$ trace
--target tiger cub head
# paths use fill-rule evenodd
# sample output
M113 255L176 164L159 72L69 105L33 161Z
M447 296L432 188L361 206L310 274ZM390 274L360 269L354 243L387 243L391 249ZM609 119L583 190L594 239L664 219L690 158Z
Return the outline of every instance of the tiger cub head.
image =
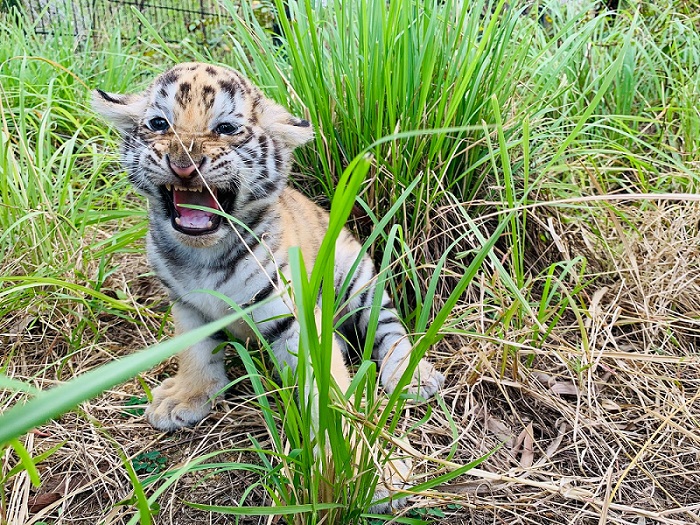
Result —
M214 212L188 207L193 205L218 210L241 219L252 210L261 208L278 198L285 186L294 149L312 139L313 131L308 121L294 117L281 106L265 98L259 89L235 70L201 63L182 63L163 73L143 93L126 95L109 93L99 90L93 91L93 108L116 126L123 137L122 160L135 187L150 200L151 229L157 228L159 233L167 233L183 244L198 247L213 246L231 232L231 223Z

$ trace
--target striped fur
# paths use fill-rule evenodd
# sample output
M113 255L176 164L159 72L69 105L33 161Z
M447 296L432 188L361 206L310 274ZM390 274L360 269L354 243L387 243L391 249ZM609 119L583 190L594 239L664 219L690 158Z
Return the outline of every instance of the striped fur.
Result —
M285 109L265 98L258 88L233 69L185 62L160 75L142 94L120 95L96 91L93 98L94 107L117 127L123 136L122 158L133 186L149 200L149 230L147 243L149 260L174 301L173 312L177 332L188 331L230 312L227 303L199 290L216 290L242 306L261 303L251 314L259 330L271 344L279 363L295 366L299 328L290 308L291 301L282 283L289 281L288 248L299 245L308 268L312 266L328 224L328 214L287 184L293 149L313 139L311 124L290 115ZM146 415L151 424L164 431L198 423L210 410L210 400L228 384L221 353L212 353L218 342L213 338L201 342L179 355L179 373L156 389ZM393 391L408 362L412 346L386 291L374 289L375 268L366 255L359 264L344 298L351 315L341 329L365 334L374 293L382 293L382 305L373 356L381 367L380 378L385 390ZM360 245L346 229L336 243L336 283L344 282L360 251ZM428 398L438 390L445 378L423 359L416 372L411 389ZM245 229L208 212L188 210L187 203L219 207L245 225ZM242 340L254 335L248 326L239 322L229 329ZM338 337L335 352L344 352L342 338ZM335 374L343 387L347 370ZM335 356L336 366L344 367L342 356Z

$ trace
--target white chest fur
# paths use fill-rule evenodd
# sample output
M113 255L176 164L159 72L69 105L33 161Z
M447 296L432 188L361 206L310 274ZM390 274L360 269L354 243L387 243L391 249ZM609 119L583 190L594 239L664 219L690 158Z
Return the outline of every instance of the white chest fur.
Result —
M149 260L157 274L169 291L173 301L180 301L197 310L205 319L212 320L220 318L233 312L238 308L245 308L253 302L261 291L273 284L277 289L278 283L274 268L266 268L254 254L246 253L237 264L233 274L228 267L217 267L217 250L192 248L180 250L177 257L169 258L156 250L149 234L148 245ZM249 316L258 324L276 316L291 313L289 298L275 291L267 301L254 309ZM252 333L245 323L237 323L229 328L238 337L243 338L250 337Z

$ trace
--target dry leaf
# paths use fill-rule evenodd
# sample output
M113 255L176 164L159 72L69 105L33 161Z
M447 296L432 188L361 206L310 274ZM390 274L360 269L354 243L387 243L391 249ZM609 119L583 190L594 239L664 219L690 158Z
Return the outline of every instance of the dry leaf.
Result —
M561 395L579 395L580 392L577 386L573 383L569 381L561 381L550 375L539 371L534 371L530 374L544 385L548 387L551 392Z
M39 494L33 497L28 500L28 509L30 513L36 513L48 506L57 501L62 497L60 493L51 492L49 493Z
M521 467L528 468L532 466L534 462L534 437L532 422L530 422L520 433L516 439L515 444L511 451L512 455L516 457L520 451L521 455L519 463Z
M601 300L608 291L608 287L603 287L599 289L593 294L588 311L589 316L585 320L584 324L586 328L590 328L591 324L591 320L598 316L599 309L599 305Z
M511 428L505 423L487 414L486 419L486 428L496 436L501 441L505 442L507 448L511 448L513 444L513 433Z
M607 399L603 399L600 404L605 410L612 412L618 412L622 409L620 405L617 403L611 400Z
M573 383L567 382L557 382L549 388L554 393L562 395L579 395L580 393L579 389Z
M568 426L566 422L563 422L557 426L558 434L556 438L550 443L546 450L546 457L551 458L558 449L568 429Z

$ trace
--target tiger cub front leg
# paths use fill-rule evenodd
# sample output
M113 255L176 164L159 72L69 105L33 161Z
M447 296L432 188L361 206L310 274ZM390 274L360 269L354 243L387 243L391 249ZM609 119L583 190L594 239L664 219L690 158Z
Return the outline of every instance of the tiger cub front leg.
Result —
M382 294L382 299L378 325L375 333L373 355L380 368L380 381L388 393L392 393L409 366L413 350L413 346L386 291L382 290L375 290ZM410 382L408 386L408 392L426 399L431 397L437 393L444 383L445 377L427 359L421 359L415 368ZM372 293L366 294L365 299L369 304L362 304L362 299L350 303L352 308L357 308L360 312L359 323L362 330L366 331L370 321L372 295L376 291L372 289ZM357 296L363 298L362 293Z
M206 338L178 355L178 371L175 377L166 379L161 385L153 390L153 398L145 413L150 424L159 430L170 431L196 424L210 412L213 398L229 383L225 371L223 351L214 352L219 342L211 338ZM205 324L200 314L178 303L173 306L173 313L177 333L183 333Z

